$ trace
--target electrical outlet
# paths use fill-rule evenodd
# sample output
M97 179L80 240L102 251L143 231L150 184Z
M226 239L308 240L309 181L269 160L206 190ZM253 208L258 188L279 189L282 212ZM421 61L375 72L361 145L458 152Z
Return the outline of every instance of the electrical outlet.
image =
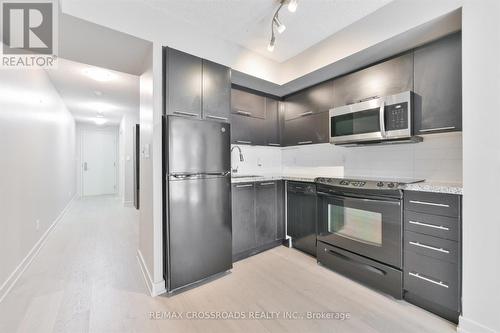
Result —
M39 230L40 228L40 220L37 219L35 222L35 226L36 230Z

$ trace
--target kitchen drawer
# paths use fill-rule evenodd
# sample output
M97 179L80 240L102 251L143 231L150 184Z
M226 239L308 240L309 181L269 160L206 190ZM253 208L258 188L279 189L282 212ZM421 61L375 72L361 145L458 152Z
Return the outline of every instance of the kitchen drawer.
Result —
M422 298L454 310L459 310L459 288L458 265L431 258L411 251L405 251L404 285L404 289Z
M287 191L303 193L310 194L315 194L316 192L316 185L313 183L292 182L291 182L287 182Z
M404 238L404 251L409 251L440 260L446 261L450 263L458 263L458 244L457 242L421 234L409 231L405 231Z
M459 218L455 218L437 215L433 215L409 211L405 211L404 216L404 227L406 231L410 231L455 241L459 240L460 223Z
M451 194L425 192L411 191L404 191L405 209L407 210L424 213L454 217L459 217L460 207L460 196Z
M317 244L317 259L319 263L339 273L390 295L398 299L402 299L402 272L393 268L343 250L318 241Z

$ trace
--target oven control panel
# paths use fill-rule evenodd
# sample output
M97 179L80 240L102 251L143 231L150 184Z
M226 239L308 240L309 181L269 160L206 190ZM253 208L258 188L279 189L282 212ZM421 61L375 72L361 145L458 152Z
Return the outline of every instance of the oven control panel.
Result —
M387 190L388 189L399 189L399 183L397 182L386 181L368 180L352 180L348 179L328 178L317 178L316 181L318 183L327 185L343 187L348 188L373 189Z

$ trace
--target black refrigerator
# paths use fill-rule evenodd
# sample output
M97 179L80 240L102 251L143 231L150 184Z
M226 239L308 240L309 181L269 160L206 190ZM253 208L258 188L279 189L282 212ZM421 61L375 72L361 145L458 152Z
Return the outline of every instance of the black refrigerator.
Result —
M165 173L164 246L164 274L167 292L172 293L232 269L232 236L231 203L230 146L230 125L226 123L173 116L166 116L164 126L164 169Z

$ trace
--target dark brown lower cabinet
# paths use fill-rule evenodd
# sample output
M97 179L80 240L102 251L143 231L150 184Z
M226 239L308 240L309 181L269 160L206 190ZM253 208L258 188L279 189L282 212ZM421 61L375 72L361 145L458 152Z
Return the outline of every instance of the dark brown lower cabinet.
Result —
M232 213L233 235L233 261L237 261L271 248L281 244L284 237L284 213L283 209L284 205L283 181L256 181L258 182L232 184Z
M457 323L461 310L461 195L405 191L404 232L404 277L403 281L404 291L404 299L453 322Z

